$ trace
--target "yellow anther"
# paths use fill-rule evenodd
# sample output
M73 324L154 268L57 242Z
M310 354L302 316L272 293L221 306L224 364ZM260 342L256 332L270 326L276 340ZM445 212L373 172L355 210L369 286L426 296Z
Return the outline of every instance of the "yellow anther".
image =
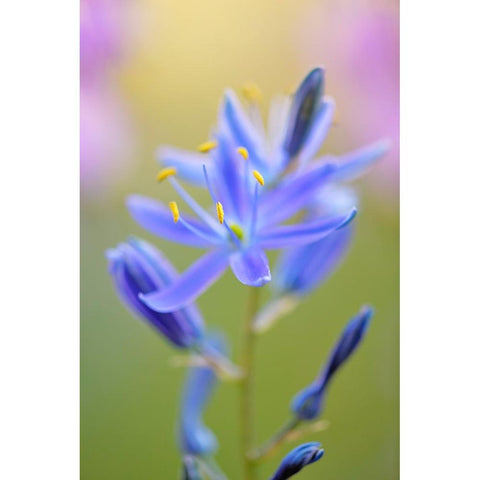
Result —
M248 160L249 156L248 151L245 147L239 147L238 146L237 151L244 159L244 160Z
M251 102L261 102L263 97L262 93L260 89L256 84L252 82L248 82L241 89L242 93L247 100Z
M261 186L264 186L265 182L263 176L256 170L254 170L253 173L253 175L258 182Z
M224 220L224 212L222 204L219 202L217 202L216 205L217 216L220 223L221 224L223 224Z
M176 175L177 171L176 168L172 167L168 167L161 169L157 175L157 180L160 182L171 176Z
M177 203L175 201L171 201L168 205L172 213L174 222L177 223L179 219L180 215Z
M217 147L218 143L212 139L201 144L197 147L197 150L202 153L206 153Z
M238 238L240 240L244 239L243 238L243 231L241 227L238 225L233 223L229 225L231 229L235 234Z

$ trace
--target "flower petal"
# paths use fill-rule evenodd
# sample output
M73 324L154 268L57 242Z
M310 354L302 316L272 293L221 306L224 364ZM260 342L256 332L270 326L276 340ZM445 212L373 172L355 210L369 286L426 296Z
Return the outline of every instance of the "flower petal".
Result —
M158 148L156 156L159 162L166 167L174 167L177 171L178 177L194 185L203 185L204 181L202 165L204 164L208 166L211 164L210 158L206 155L185 150L170 146L162 146Z
M298 245L311 243L322 239L336 230L345 226L352 221L358 211L354 208L348 214L337 216L324 217L319 220L298 225L290 225L278 226L260 233L258 237L258 242L263 248L270 249L282 248L293 245Z
M217 136L218 146L211 154L213 162L212 174L212 179L218 198L224 206L227 216L230 221L241 222L245 214L245 210L248 202L245 179L238 173L244 171L245 167L245 160L237 153L236 148L228 134L220 134Z
M333 118L335 106L333 99L329 98L325 98L315 115L309 132L298 155L298 162L300 168L307 164L316 154L321 147L329 131Z
M314 195L317 195L320 190L332 176L337 167L331 164L319 165L303 173L288 182L280 185L269 193L262 195L259 207L258 222L260 226L266 224L270 225L281 222L287 219L313 200Z
M141 300L152 309L159 312L166 312L175 310L192 302L212 284L224 271L228 264L228 253L223 250L213 250L202 257L193 264L177 278L177 280L164 290L140 296Z
M363 174L366 169L386 153L389 148L389 141L380 141L373 144L340 157L338 163L338 167L333 178L337 181L349 181L354 179Z
M295 93L292 102L288 122L288 129L285 137L284 148L291 158L295 156L301 149L315 121L316 110L319 106L323 96L324 88L324 70L321 68L315 68L306 76Z
M333 232L325 238L307 245L289 248L283 251L276 264L276 272L274 276L275 289L280 292L290 292L299 295L305 295L321 284L328 277L344 258L352 237L352 224Z
M254 165L259 166L263 165L262 154L262 140L251 121L248 117L233 90L227 90L224 96L224 100L221 107L220 116L221 126L225 126L239 146L245 147L249 151L250 160Z
M252 286L259 287L271 281L271 275L267 257L261 249L254 247L242 252L236 253L230 256L230 267L237 278L241 283Z
M195 234L180 223L174 223L172 216L171 211L160 202L147 197L136 195L132 195L127 198L127 208L134 219L144 228L149 232L171 241L185 244L196 247L207 247L219 241L213 234L212 231L194 219L182 214L182 217L189 223L204 234L203 238ZM211 243L206 239L211 237Z

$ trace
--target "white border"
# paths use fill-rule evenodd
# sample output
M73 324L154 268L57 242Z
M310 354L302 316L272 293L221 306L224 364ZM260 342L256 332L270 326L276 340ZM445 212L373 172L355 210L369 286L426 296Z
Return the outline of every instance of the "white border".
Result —
M480 239L478 226L479 156L480 69L478 59L480 36L478 25L479 5L470 1L444 2L402 0L401 5L401 474L404 479L467 479L480 478L480 469L477 457L479 422L478 350L480 337L478 300L480 296L478 276Z
M2 284L0 352L0 424L1 446L0 479L39 479L62 480L79 478L79 241L78 134L79 126L78 87L78 31L79 19L77 2L57 1L4 2L0 23L0 54L2 67L0 97L2 167L0 171L1 221L1 278Z

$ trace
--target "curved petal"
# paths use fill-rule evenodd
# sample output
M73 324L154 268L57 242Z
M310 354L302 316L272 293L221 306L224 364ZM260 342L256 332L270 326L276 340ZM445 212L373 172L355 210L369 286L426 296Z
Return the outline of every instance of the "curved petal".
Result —
M230 256L230 267L237 278L242 284L259 287L271 281L271 275L267 257L261 249L255 247L242 252L236 253Z
M321 284L335 269L343 259L350 244L353 230L351 224L343 228L335 231L326 237L316 242L306 245L289 248L283 251L277 262L274 277L275 289L281 292L293 292L298 295L305 295Z
M204 234L203 237L198 236L184 226L180 222L176 223L173 222L171 211L160 202L147 197L136 195L132 195L127 198L127 207L130 213L137 223L151 233L171 241L185 244L196 247L208 247L217 241L211 230L206 228L205 226L194 219L183 215L182 216L188 223ZM211 237L211 243L206 239Z
M250 119L248 117L233 90L226 90L220 112L220 119L222 123L228 130L239 146L243 146L248 150L252 163L259 166L263 165L262 154L262 148L263 142Z
M245 214L245 210L248 203L245 178L241 174L245 169L245 161L237 152L235 146L228 134L223 133L219 133L217 137L218 143L217 148L212 151L211 156L213 161L212 178L216 192L226 211L230 221L241 221Z
M300 168L308 163L316 154L322 145L327 135L333 120L335 105L333 99L329 98L325 98L315 115L309 132L298 155L298 160Z
M208 166L211 164L211 159L206 155L185 150L169 146L162 146L158 148L156 155L158 160L163 166L176 168L178 177L192 184L196 185L203 186L204 181L202 165L204 164Z
M384 140L349 153L340 157L337 170L333 178L337 181L349 181L354 179L363 174L366 169L386 153L389 148L389 142Z
M210 286L225 270L228 264L228 255L226 251L222 250L215 250L202 257L193 264L184 272L167 288L161 291L139 296L141 300L152 309L159 312L167 312L176 310L192 302Z
M287 183L282 184L269 193L262 195L259 207L258 221L259 225L266 224L270 225L284 221L293 215L299 210L312 201L314 196L318 194L319 190L331 179L337 167L331 164L324 164L308 170Z
M355 208L346 215L325 217L319 220L299 225L289 225L279 226L260 233L258 237L258 242L263 248L270 249L281 248L294 245L308 244L319 240L351 222L356 215L357 210Z

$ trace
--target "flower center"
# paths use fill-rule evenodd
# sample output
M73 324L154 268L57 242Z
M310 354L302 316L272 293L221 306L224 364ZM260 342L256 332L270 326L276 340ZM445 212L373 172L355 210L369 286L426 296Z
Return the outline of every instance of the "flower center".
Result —
M230 223L230 228L240 241L242 241L244 236L243 229L238 225L234 223Z

